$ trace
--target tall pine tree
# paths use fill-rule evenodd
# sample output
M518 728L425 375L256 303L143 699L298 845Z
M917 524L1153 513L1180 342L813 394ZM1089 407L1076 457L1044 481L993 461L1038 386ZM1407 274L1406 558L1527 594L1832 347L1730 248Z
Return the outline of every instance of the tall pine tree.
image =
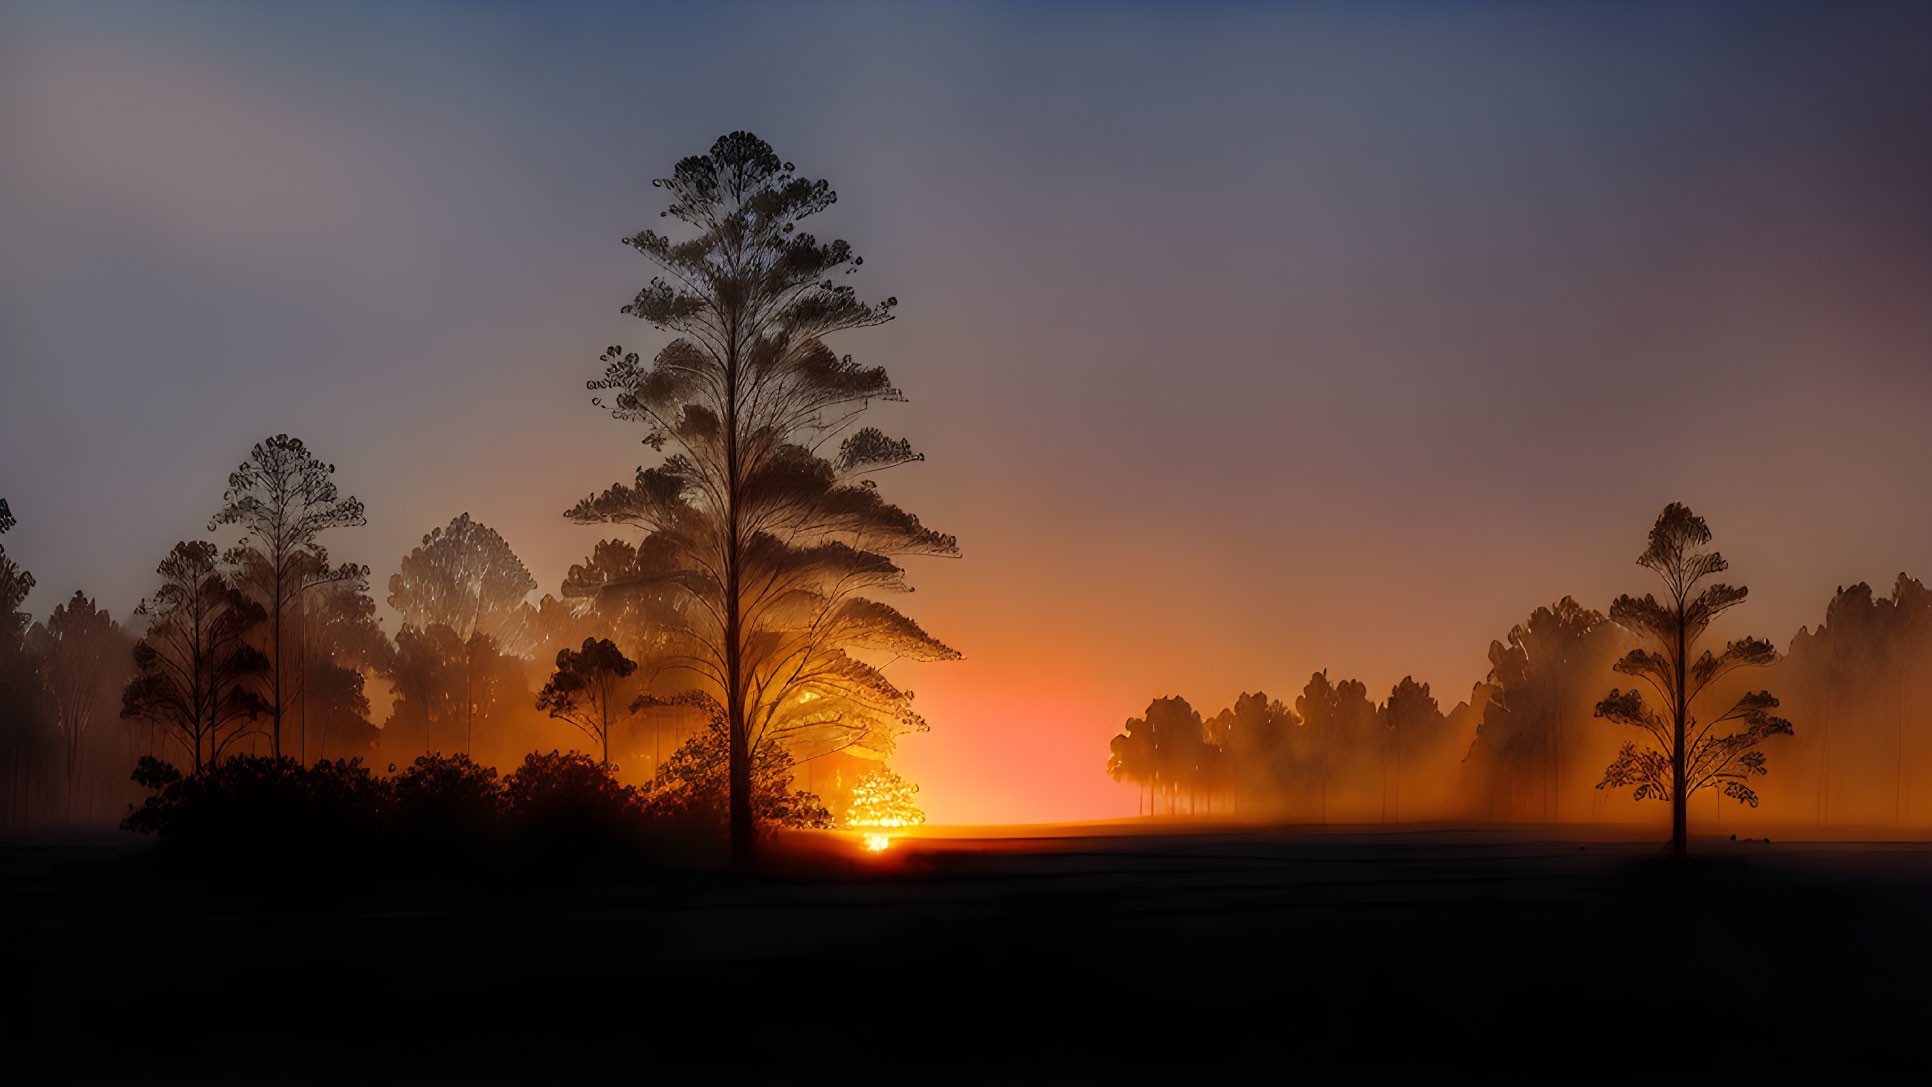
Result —
M600 594L672 584L682 593L680 661L724 707L729 735L729 814L733 862L746 865L753 855L752 752L763 743L782 743L808 756L841 749L883 754L896 734L924 727L906 692L854 650L917 660L951 659L959 655L874 595L906 590L903 556L957 554L956 541L881 498L873 474L921 458L905 440L855 424L874 401L903 399L882 368L860 366L826 346L828 336L889 321L896 299L868 305L833 277L856 271L860 260L845 241L822 242L799 227L837 199L827 182L802 179L760 139L736 131L654 183L672 197L664 214L690 229L683 241L646 229L625 240L659 270L624 310L675 336L649 361L614 346L605 353L605 376L587 384L615 418L644 427L644 443L667 454L660 464L579 503L565 515L580 523L628 524L657 539L675 559L649 572L599 585Z

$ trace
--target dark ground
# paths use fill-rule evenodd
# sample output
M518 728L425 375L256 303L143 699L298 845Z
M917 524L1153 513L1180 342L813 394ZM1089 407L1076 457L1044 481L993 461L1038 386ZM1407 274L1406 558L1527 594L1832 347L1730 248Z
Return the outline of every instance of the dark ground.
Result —
M1331 832L1158 830L1032 838L902 840L880 859L824 837L793 842L779 874L763 877L449 879L373 885L342 873L227 879L119 838L0 847L0 967L11 995L0 1078L111 1081L919 1081L985 1082L1418 1079L1922 1081L1932 1001L1932 847L1697 841L1702 859L1675 871L1649 842L1555 840L1506 831Z

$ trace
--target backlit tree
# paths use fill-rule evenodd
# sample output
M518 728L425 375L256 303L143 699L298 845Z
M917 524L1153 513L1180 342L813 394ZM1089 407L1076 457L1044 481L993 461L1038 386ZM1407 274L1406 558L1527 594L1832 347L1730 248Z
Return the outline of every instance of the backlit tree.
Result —
M1170 814L1176 811L1183 792L1191 798L1200 782L1207 746L1204 721L1185 699L1177 696L1153 699L1143 716L1128 719L1124 731L1113 740L1108 771L1118 780L1124 777L1143 783L1150 791L1150 813L1158 813L1158 801L1165 796Z
M283 722L286 709L285 668L294 653L284 653L284 629L297 598L311 587L333 581L367 579L368 568L354 564L330 565L327 552L316 540L327 529L365 525L362 502L353 497L341 498L333 480L335 466L317 459L300 440L283 434L256 443L249 456L230 476L221 507L209 522L208 532L230 524L242 527L241 542L227 559L240 570L241 585L262 605L268 618L265 644L269 665L267 686L274 754L279 757L283 750Z
M674 817L693 816L716 818L723 816L728 803L729 736L722 707L702 692L688 691L672 699L652 700L663 706L674 701L700 712L706 725L676 749L655 772L646 805L655 814ZM831 814L817 795L793 788L794 762L782 744L769 740L753 748L752 759L754 826L827 829L833 825Z
M302 683L301 711L305 750L309 748L308 735L314 734L312 753L316 759L373 756L381 731L368 719L372 708L366 690L368 675L388 673L395 648L375 616L375 601L360 581L344 580L320 586L303 596L298 606Z
M270 668L269 660L249 642L253 632L266 618L263 607L236 588L218 565L215 545L204 540L179 542L156 569L163 579L161 587L138 607L135 614L149 619L149 628L133 650L137 674L123 692L122 717L146 719L162 727L191 754L196 773L211 767L233 742L256 731L249 725L270 708L255 690L256 680Z
M58 743L51 705L39 673L39 662L24 640L31 617L20 609L36 583L34 577L6 554L4 547L0 547L0 787L0 819L9 825L29 817L28 785L57 763Z
M896 299L868 305L833 277L854 272L860 261L845 241L822 242L799 227L837 199L827 183L800 178L762 140L740 131L718 139L708 154L682 159L670 177L653 182L672 197L666 212L693 232L683 241L646 229L625 240L659 270L624 310L675 336L648 362L615 346L604 353L605 376L588 384L615 418L642 425L646 445L669 452L662 462L567 511L575 522L632 525L662 544L673 560L639 579L665 582L682 593L679 660L724 707L729 746L730 836L734 862L748 864L755 846L751 751L770 739L814 755L838 749L885 754L896 734L925 727L906 692L855 650L914 660L947 660L958 655L871 594L905 591L904 555L956 555L956 542L881 498L872 475L921 458L907 442L855 424L872 401L902 399L882 368L864 368L826 347L827 336L888 321ZM601 594L636 588L638 584L604 584Z
M634 712L626 681L637 669L637 664L625 656L610 639L586 639L579 650L561 649L556 660L556 670L537 696L536 707L579 728L599 746L601 765L609 768L610 736L617 723Z
M1272 700L1263 692L1240 694L1233 705L1206 721L1207 742L1225 754L1225 763L1230 769L1229 782L1236 807L1248 811L1281 808L1292 794L1305 786L1307 745L1302 740L1301 721L1294 711L1279 700Z
M1295 704L1295 711L1310 730L1317 749L1318 760L1310 770L1319 776L1321 822L1327 823L1331 815L1330 786L1333 779L1347 779L1359 770L1367 752L1374 750L1378 766L1381 742L1375 704L1368 698L1366 684L1356 679L1331 680L1325 670L1312 674Z
M107 703L113 692L124 685L130 672L130 640L106 610L96 607L95 601L77 591L66 604L55 607L45 624L36 626L29 636L42 663L47 691L52 700L61 739L61 760L71 813L72 801L91 730L104 711L111 714L116 708Z
M1381 720L1394 747L1393 769L1393 819L1401 822L1401 787L1403 779L1405 746L1413 746L1418 740L1427 745L1444 722L1444 716L1427 683L1419 683L1411 676L1406 676L1393 687L1381 711Z
M1531 812L1551 822L1562 821L1560 784L1565 723L1587 720L1618 649L1616 628L1600 613L1566 596L1550 606L1535 609L1526 622L1511 628L1504 641L1492 641L1489 650L1490 671L1485 681L1494 691L1484 708L1472 752L1486 772L1491 812L1517 819ZM1522 791L1530 793L1528 804L1518 801Z
M422 630L406 624L397 634L394 652L385 657L383 672L395 693L390 715L382 729L380 743L385 757L402 763L420 754L446 753L458 750L465 728L463 671L468 663L465 645L452 629L439 623Z
M1714 787L1733 799L1755 806L1759 798L1749 785L1750 777L1767 772L1760 745L1772 735L1792 734L1791 722L1770 712L1780 704L1768 691L1746 692L1727 709L1700 722L1692 710L1697 698L1723 677L1738 668L1771 664L1777 656L1769 641L1749 637L1731 641L1717 654L1707 649L1693 658L1699 641L1716 618L1745 599L1747 588L1707 580L1729 568L1721 554L1706 547L1713 537L1705 521L1677 502L1662 511L1637 562L1657 575L1665 586L1666 598L1619 596L1610 609L1610 619L1645 642L1617 662L1616 671L1644 680L1662 701L1661 711L1651 708L1638 690L1614 690L1597 705L1598 716L1642 729L1653 742L1641 748L1634 742L1625 743L1598 788L1633 787L1635 799L1663 799L1673 804L1672 855L1686 857L1688 797L1697 790Z
M399 570L389 580L389 602L404 623L423 630L433 624L446 625L464 642L479 630L501 643L525 597L538 586L534 577L500 534L464 513L422 537L421 545L402 558Z
M524 600L538 584L501 534L462 513L445 528L433 529L400 563L399 571L390 578L388 603L399 613L405 626L424 633L435 627L447 628L455 637L454 669L443 667L444 678L460 685L460 693L453 692L463 719L465 753L471 752L478 708L495 700L494 680L501 670L494 667L510 643L522 651L534 643L535 633L524 619Z

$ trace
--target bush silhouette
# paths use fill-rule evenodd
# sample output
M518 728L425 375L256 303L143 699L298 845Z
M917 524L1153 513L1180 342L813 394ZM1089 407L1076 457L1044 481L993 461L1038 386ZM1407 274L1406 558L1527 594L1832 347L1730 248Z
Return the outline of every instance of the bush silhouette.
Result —
M289 757L239 756L185 777L173 766L149 756L141 759L132 778L155 792L122 823L124 828L199 847L289 855L311 854L316 849L340 849L373 828L392 802L392 788L356 759L341 761L322 760L310 768Z
M423 755L394 779L395 815L403 823L486 826L496 821L504 807L504 794L495 769L477 764L466 753L452 755Z

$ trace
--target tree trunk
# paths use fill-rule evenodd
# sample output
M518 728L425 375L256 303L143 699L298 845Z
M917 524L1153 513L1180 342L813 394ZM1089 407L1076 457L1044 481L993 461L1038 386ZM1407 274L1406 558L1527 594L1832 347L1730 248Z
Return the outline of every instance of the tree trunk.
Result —
M747 715L744 699L743 664L743 622L741 600L743 554L739 504L740 476L737 404L739 359L729 359L726 394L727 492L726 623L725 642L729 744L729 831L732 868L747 871L754 863L756 839L751 800L751 776Z
M1672 857L1681 861L1687 857L1686 739L1686 707L1684 702L1686 689L1685 652L1685 613L1681 600L1678 605L1677 626L1677 639L1674 680L1675 698L1673 760L1673 808Z
M282 646L284 574L282 568L282 555L272 556L277 564L273 587L274 622L273 627L273 687L274 701L272 709L273 737L273 755L279 759L282 754L282 729L283 709L282 686Z

